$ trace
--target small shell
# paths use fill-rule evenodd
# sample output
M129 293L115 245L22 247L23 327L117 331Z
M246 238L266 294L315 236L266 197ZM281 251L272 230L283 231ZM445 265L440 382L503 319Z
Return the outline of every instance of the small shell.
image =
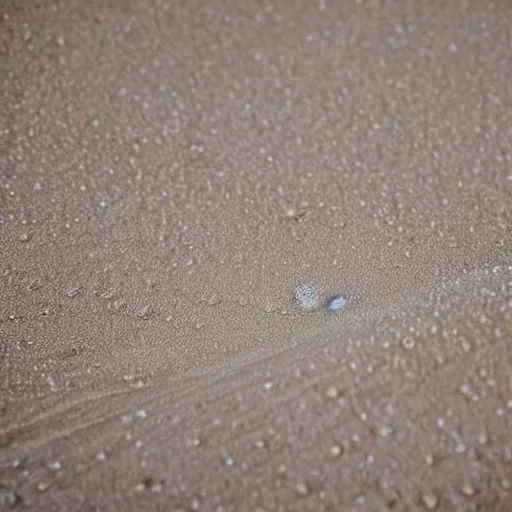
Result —
M346 299L341 295L335 295L328 301L327 306L328 310L331 312L337 313L338 312L344 307L346 303Z
M318 292L315 286L307 284L309 285L302 285L296 288L295 293L295 298L298 304L302 308L307 309L311 309L317 306L318 302Z

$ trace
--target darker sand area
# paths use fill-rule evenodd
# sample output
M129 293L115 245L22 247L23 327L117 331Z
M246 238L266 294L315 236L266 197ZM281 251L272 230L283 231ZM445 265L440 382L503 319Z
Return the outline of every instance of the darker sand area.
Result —
M512 511L512 6L507 2L255 2L73 1L3 2L0 30L0 510L77 511ZM322 307L306 313L294 303L294 288L307 282L317 286L322 303L337 292L348 298L346 308L331 316Z

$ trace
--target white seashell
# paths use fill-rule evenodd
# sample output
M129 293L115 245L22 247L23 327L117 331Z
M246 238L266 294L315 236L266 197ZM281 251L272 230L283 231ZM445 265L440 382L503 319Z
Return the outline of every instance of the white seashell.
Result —
M311 309L317 306L318 302L318 292L315 286L307 284L309 285L302 285L296 288L295 293L295 298L298 304L302 308L307 309Z

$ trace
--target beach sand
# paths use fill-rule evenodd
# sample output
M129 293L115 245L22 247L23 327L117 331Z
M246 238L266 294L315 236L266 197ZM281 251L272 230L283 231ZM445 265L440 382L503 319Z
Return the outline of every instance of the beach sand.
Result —
M50 511L507 511L512 509L512 95L511 6L506 2L254 2L72 1L4 3L0 29L0 509ZM294 299L296 287L313 284L320 295L318 308L302 310ZM347 303L338 314L327 313L326 301L340 293Z

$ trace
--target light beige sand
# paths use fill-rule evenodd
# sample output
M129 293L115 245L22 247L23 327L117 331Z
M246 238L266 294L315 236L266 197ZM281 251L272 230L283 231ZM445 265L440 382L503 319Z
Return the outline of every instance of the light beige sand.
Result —
M253 2L73 1L65 2L7 2L2 5L0 56L0 509L50 511L315 511L512 510L512 166L512 8L508 2ZM337 316L299 310L293 300L296 285L315 283L324 302L333 292L347 295L348 307Z

